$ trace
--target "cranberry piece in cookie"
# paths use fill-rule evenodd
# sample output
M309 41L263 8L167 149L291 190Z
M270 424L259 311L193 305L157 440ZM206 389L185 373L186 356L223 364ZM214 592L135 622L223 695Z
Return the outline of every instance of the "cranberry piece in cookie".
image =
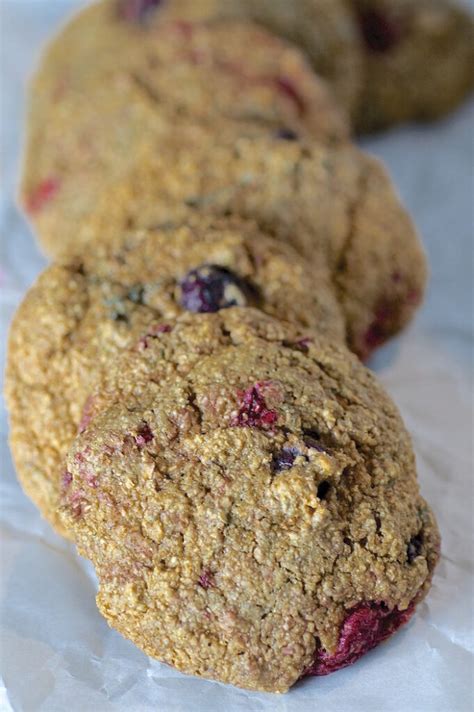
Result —
M263 382L255 384L239 394L241 398L241 404L238 413L233 420L232 425L240 427L258 427L266 429L274 425L278 418L278 413L274 410L268 408L264 394L265 388L270 384Z
M29 215L33 215L39 212L57 193L60 187L60 183L58 179L54 178L48 178L40 182L37 186L29 195L26 200L26 210Z
M248 282L239 277L229 270L223 267L215 265L203 265L190 271L181 282L181 305L189 311L197 313L210 313L234 306L250 306L258 301L257 289Z
M397 608L390 610L384 603L360 603L349 612L342 625L337 651L331 655L322 649L318 650L312 665L305 671L305 675L321 676L329 674L354 663L361 657L387 638L410 619L414 611L414 604L410 605L406 610L401 611Z

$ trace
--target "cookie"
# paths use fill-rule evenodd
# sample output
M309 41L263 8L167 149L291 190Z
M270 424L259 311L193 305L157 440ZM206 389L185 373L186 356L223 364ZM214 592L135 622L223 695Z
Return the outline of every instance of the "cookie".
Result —
M451 111L471 92L474 85L474 22L468 12L456 3L448 0L352 0L365 47L362 89L354 118L356 129L361 133L385 128L393 124L409 120L433 120Z
M149 2L138 0L119 0L119 13L129 22L152 27L166 18L185 18L194 22L218 18L250 20L257 22L270 31L298 45L308 57L315 71L329 82L339 103L348 113L353 108L360 91L362 76L362 60L361 45L358 27L344 0L298 0L292 3L285 0L177 0L166 3L154 3L152 11Z
M426 280L425 257L412 222L401 205L390 180L379 162L349 145L330 147L302 141L293 133L271 132L265 137L215 141L211 135L191 127L181 133L178 140L159 151L151 146L126 177L95 196L96 203L89 216L78 214L76 192L64 193L54 212L55 251L87 248L96 238L106 241L129 226L146 228L186 217L191 212L232 213L252 218L278 239L291 243L309 262L323 254L328 263L334 285L344 312L350 348L364 358L407 324L421 302ZM65 238L70 214L75 214L79 227L69 245Z
M328 81L341 107L351 116L356 129L360 132L373 131L402 121L434 119L454 109L473 89L472 68L474 56L474 24L470 12L452 0L299 0L289 3L284 0L172 0L166 2L143 0L105 0L90 6L74 17L52 44L45 59L41 82L46 114L50 113L47 86L60 77L67 78L60 86L73 82L83 82L109 68L131 63L127 56L132 54L165 26L171 27L173 22L185 33L191 33L190 28L207 21L252 20L280 36L297 44L306 54L316 72ZM41 98L37 93L35 114L39 117ZM250 39L242 45L255 51L255 44ZM117 50L127 46L127 53Z
M341 345L316 335L300 348L301 332L250 308L233 308L214 314L184 314L153 339L146 350L131 349L109 367L101 405L71 448L63 481L61 516L73 531L80 553L93 560L99 579L98 605L108 622L148 654L185 672L256 690L283 692L304 675L323 675L352 663L407 621L427 591L438 556L439 538L433 515L419 493L411 442L397 411L374 377Z
M54 511L61 482L62 462L80 424L84 406L97 378L108 369L112 358L125 347L138 341L144 350L157 333L167 329L167 320L186 310L193 312L210 312L233 305L253 305L271 314L300 324L302 329L326 332L335 340L343 340L344 326L338 304L332 292L324 262L310 270L291 248L268 237L252 223L236 220L214 220L196 216L187 226L125 234L110 243L96 245L78 258L48 267L27 295L14 320L10 333L6 388L11 427L11 446L21 485L48 520L61 531Z
M31 89L28 134L21 190L21 201L48 250L50 241L48 218L61 192L70 188L88 211L90 196L97 196L111 176L119 174L153 142L157 149L179 139L183 125L207 125L216 140L221 135L259 134L282 128L329 142L348 139L348 128L325 86L312 72L299 51L261 29L246 23L222 22L195 25L176 21L163 22L152 32L144 32L140 27L120 22L114 12L111 17L120 28L111 32L112 44L101 29L100 18L112 8L107 3L89 9L59 36L45 56ZM81 177L88 188L81 191ZM98 43L97 51L93 52L94 37Z
M163 25L171 28L174 21L182 32L192 34L191 26L209 21L254 21L271 32L302 47L317 73L329 80L339 103L346 108L353 106L360 87L362 61L358 28L344 0L300 0L291 4L278 0L171 0L167 2L155 2L148 0L105 0L92 4L75 15L50 44L45 57L42 74L46 81L63 68L63 76L83 81L95 76L105 68L127 66L130 60L122 53L117 56L117 49L126 47L128 54L159 34ZM241 52L251 46L252 54L258 54L260 45L251 43L251 34L240 52L240 60L249 61L248 52Z

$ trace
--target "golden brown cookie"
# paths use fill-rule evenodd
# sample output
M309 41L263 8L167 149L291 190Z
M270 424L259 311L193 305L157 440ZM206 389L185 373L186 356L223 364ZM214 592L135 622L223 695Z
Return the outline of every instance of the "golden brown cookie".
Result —
M252 223L236 220L216 220L195 216L189 225L121 234L112 242L95 244L78 258L48 267L30 290L16 314L10 333L6 388L11 428L10 442L19 478L24 489L51 523L61 531L55 511L63 470L63 460L80 424L84 406L98 378L109 369L111 359L125 347L137 342L144 350L157 333L167 329L167 320L184 311L213 311L233 305L253 305L271 314L297 323L304 329L328 333L336 341L343 340L344 324L337 302L331 290L325 262L308 269L304 262L291 248L268 237Z
M356 131L366 132L385 128L393 124L409 120L433 120L453 110L474 88L474 23L470 14L457 3L449 0L351 0L365 46L362 89L354 117Z
M163 22L149 32L139 25L124 23L112 9L113 2L91 8L64 30L46 53L31 88L28 134L21 191L21 200L48 252L54 239L50 234L49 217L62 193L70 189L88 212L92 198L101 192L113 175L119 175L154 144L156 150L178 140L184 126L205 125L216 142L221 135L251 135L286 129L326 141L347 140L347 125L322 82L315 76L298 50L256 26L239 22L221 22L193 24L176 21ZM110 35L101 29L100 17L108 13L114 29ZM94 37L100 46L94 52Z
M343 346L316 335L302 350L299 331L252 309L232 309L213 314L185 314L150 341L148 348L127 350L106 371L108 394L70 451L64 478L61 515L74 534L80 553L93 560L99 579L98 605L108 622L147 653L185 672L259 690L284 692L304 674L323 675L352 663L407 621L428 589L440 546L434 517L419 493L411 443L397 411L374 378Z
M266 137L214 141L208 133L189 126L176 141L158 151L151 146L129 174L98 195L89 216L81 213L81 196L77 197L73 189L59 196L54 214L55 250L85 249L97 239L105 241L130 226L147 228L186 217L191 212L230 213L251 217L278 239L291 243L310 263L315 257L318 264L322 254L327 259L332 279L345 315L349 347L364 358L408 323L422 299L426 280L425 257L412 222L401 205L390 180L379 162L349 145L330 147L298 140L297 134L286 132L269 133ZM72 234L73 242L68 241L66 228L71 214L75 215L79 229Z

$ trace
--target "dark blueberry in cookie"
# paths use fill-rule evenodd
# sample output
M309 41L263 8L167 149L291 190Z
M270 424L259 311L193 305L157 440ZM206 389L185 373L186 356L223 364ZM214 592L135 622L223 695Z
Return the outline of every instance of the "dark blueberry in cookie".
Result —
M401 38L401 33L399 23L387 14L376 9L367 9L359 12L359 23L363 39L367 48L371 51L377 53L382 53L390 51L397 45Z
M184 308L192 312L199 313L217 312L222 309L234 306L242 306L255 305L258 301L258 294L256 288L248 282L242 279L226 268L216 265L203 265L190 271L180 283L181 291L181 303Z
M293 130L289 128L282 128L275 132L275 137L282 140L291 141L297 141L299 138L298 134Z
M283 471L291 468L297 456L302 454L300 452L297 448L291 447L283 447L281 450L274 454L272 462L272 469L275 473Z
M420 532L411 538L408 544L407 549L407 560L410 565L413 562L415 558L421 554L423 545L423 539L422 532Z
M349 611L341 627L338 646L335 653L330 654L320 647L317 651L312 665L305 671L305 675L314 675L319 676L328 674L352 664L388 637L409 620L416 607L412 603L406 610L400 611L397 607L391 610L383 603L370 602L359 604Z
M124 20L141 24L145 23L153 12L162 2L162 0L119 0L118 7L119 16Z

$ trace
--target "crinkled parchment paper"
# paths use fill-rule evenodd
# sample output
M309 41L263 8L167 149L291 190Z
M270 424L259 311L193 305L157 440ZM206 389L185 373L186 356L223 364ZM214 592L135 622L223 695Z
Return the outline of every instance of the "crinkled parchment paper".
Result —
M378 355L372 365L397 403L414 438L422 490L437 512L443 537L443 554L430 595L408 627L353 667L324 678L307 679L284 696L253 694L224 685L188 677L149 659L117 633L109 629L96 610L94 600L96 584L92 568L75 554L74 548L53 533L20 490L8 452L6 412L1 413L1 668L0 709L18 712L140 712L145 710L227 712L308 712L319 709L329 712L461 712L472 709L473 618L472 469L472 393L470 380L472 321L473 138L474 108L472 104L440 124L419 128L403 128L363 142L367 149L386 159L402 197L417 221L430 257L432 277L427 302L410 330ZM43 41L75 5L58 0L0 0L2 172L0 302L3 358L7 325L26 288L45 264L26 225L14 205L14 186L17 179L26 82Z

